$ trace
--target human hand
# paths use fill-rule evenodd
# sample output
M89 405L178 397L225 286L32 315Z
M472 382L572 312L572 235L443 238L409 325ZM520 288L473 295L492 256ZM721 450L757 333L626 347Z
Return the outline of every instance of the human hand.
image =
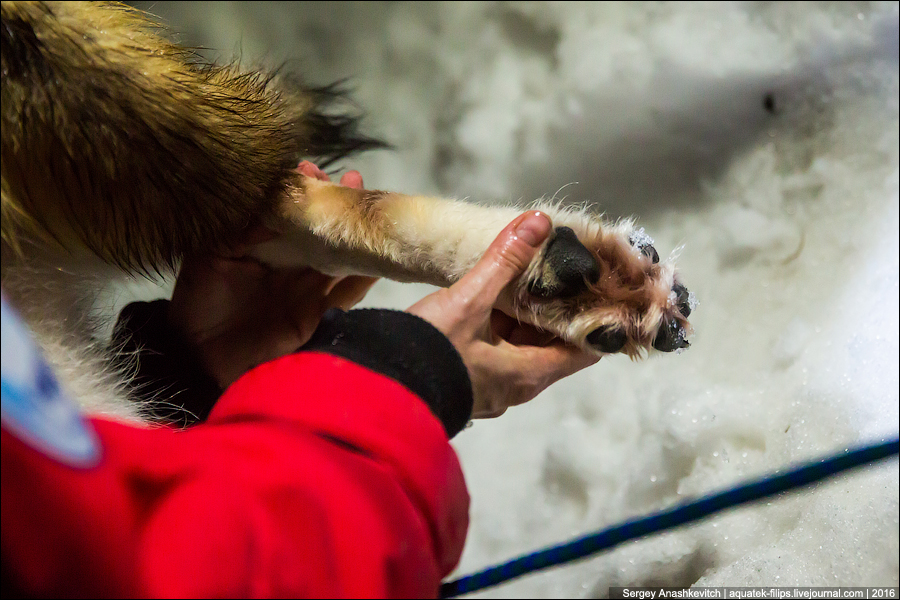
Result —
M227 255L205 255L186 258L179 273L169 308L169 321L195 349L206 371L224 389L252 367L295 351L311 337L325 311L331 308L349 309L361 300L378 278L360 276L332 277L309 268L273 269L247 256L248 250L254 245L275 237L275 232L259 227L250 232L238 247L233 248ZM363 177L356 171L350 171L341 176L340 185L361 189ZM297 168L305 175L327 181L328 176L311 163L304 161Z
M462 357L468 369L474 393L473 418L495 417L504 413L508 407L524 403L532 399L551 384L597 362L600 358L587 353L529 325L523 324L493 308L504 289L524 272L552 228L549 218L538 212L530 212L518 217L503 230L473 269L452 286L433 293L409 308L408 312L426 319L448 337Z

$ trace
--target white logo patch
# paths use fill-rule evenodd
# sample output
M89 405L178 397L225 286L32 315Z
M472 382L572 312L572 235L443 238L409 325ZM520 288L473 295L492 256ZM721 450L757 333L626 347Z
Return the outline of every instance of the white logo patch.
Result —
M0 356L2 368L2 425L32 447L70 466L87 467L95 465L100 458L100 447L95 433L83 419L75 405L63 394L51 369L44 360L25 327L3 297L2 304L2 342Z

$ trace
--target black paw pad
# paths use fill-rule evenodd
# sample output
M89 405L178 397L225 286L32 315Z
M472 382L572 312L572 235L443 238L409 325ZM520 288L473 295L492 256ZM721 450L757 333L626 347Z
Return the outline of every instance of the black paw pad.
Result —
M684 285L676 282L672 288L672 291L676 294L675 303L684 318L689 317L692 311L690 292Z
M529 291L536 296L547 298L574 296L586 290L588 283L593 284L600 278L600 268L593 254L580 242L572 229L567 227L558 227L555 231L555 235L546 248L543 263L543 271L538 279L531 284Z
M653 264L659 263L659 255L657 251L653 246L653 240L645 233L643 228L632 232L629 237L629 241L633 247L637 248L646 256L650 258Z
M685 339L685 331L679 324L675 318L668 317L663 320L660 326L653 344L654 349L664 352L671 352L682 348L686 348L690 346L689 342Z
M613 353L617 352L623 348L627 340L626 332L621 328L616 326L602 326L589 334L587 337L587 342L600 351L606 353Z

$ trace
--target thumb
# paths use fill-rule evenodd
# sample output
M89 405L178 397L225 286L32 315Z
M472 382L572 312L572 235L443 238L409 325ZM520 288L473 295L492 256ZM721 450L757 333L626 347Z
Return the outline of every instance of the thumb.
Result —
M455 292L459 293L470 299L472 308L476 310L488 310L494 305L504 288L522 274L528 267L540 247L550 234L552 227L551 221L543 212L531 211L516 218L499 234L476 265L453 286Z

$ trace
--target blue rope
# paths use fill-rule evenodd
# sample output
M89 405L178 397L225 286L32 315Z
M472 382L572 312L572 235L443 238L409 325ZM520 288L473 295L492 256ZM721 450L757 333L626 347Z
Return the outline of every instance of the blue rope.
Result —
M481 590L548 567L564 564L616 546L624 542L693 522L720 511L805 486L834 476L844 471L897 455L900 441L894 440L864 447L812 462L782 474L773 474L710 496L619 525L572 541L532 553L471 575L442 584L439 597L446 598Z

